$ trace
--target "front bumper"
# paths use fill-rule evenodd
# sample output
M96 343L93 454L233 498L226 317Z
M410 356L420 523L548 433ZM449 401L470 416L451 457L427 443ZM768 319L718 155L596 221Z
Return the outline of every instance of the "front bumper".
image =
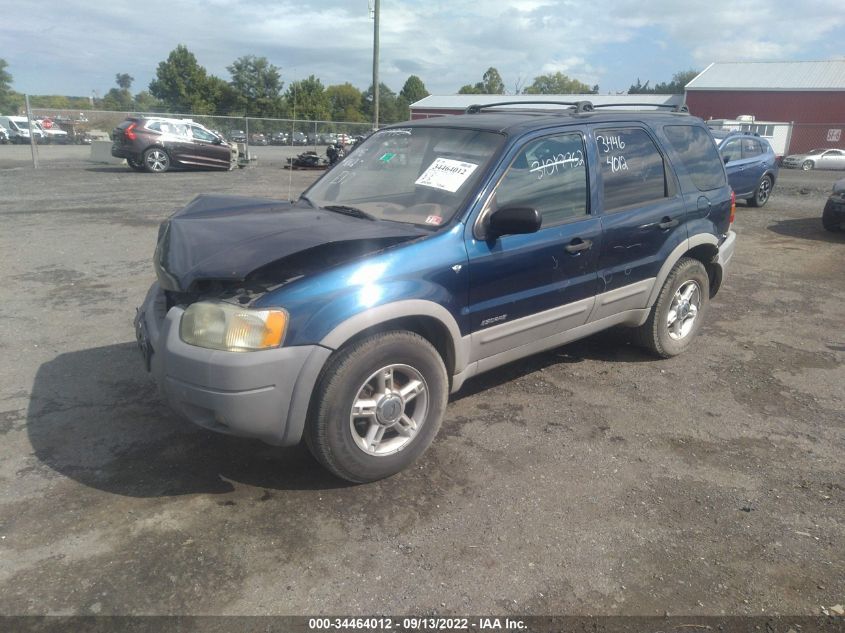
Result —
M139 346L161 393L171 407L192 422L210 430L235 435L257 438L274 445L294 445L300 441L312 392L318 376L332 350L319 346L300 346L250 352L228 352L201 348L184 343L179 337L179 326L183 310L177 306L166 310L164 294L156 282L150 290L143 305L138 311L135 322Z

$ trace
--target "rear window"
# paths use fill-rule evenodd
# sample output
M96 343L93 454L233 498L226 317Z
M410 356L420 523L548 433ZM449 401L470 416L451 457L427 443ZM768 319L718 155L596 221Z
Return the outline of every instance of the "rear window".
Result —
M701 191L707 191L719 188L725 185L725 178L724 169L718 153L710 135L701 127L689 125L673 125L664 127L664 131L667 137L684 164L694 185ZM730 148L724 147L723 152Z

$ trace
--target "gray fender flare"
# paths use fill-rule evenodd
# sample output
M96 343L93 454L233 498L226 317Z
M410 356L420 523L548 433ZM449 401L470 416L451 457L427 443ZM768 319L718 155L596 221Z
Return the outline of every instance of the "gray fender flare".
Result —
M455 365L454 372L458 373L465 368L469 357L468 346L461 335L457 322L449 311L441 305L435 302L417 299L400 301L378 306L371 308L348 319L337 326L320 341L320 345L334 350L339 348L347 341L365 329L396 319L406 317L430 317L436 319L446 328L450 335L455 357Z
M647 308L653 306L671 270L684 254L693 248L705 244L709 244L718 247L718 240L714 235L703 233L692 236L682 242L672 250L660 269L656 278L654 286L648 299Z

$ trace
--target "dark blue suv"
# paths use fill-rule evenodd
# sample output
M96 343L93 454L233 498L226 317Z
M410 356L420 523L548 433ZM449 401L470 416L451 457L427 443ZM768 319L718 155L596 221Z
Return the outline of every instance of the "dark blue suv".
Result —
M720 154L725 162L729 183L739 199L746 199L749 205L756 207L763 207L769 199L778 176L778 167L776 155L768 142L757 135L743 132L732 132L717 130L712 130Z
M669 358L686 350L699 329L734 251L733 198L722 163L704 122L683 112L610 111L581 102L555 110L519 110L488 106L472 108L468 114L400 124L376 132L293 202L202 195L161 225L154 262L158 278L136 316L136 332L144 358L171 406L195 423L213 430L290 446L304 439L316 457L337 476L360 483L396 474L420 456L436 435L450 395L476 374L615 326L629 326L636 340L657 355Z

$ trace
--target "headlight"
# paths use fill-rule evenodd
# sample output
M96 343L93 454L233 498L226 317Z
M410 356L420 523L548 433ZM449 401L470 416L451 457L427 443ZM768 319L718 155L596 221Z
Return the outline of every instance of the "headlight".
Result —
M283 310L257 310L242 308L225 303L198 302L189 306L182 315L180 326L180 337L186 343L205 348L237 352L258 350L279 347L283 341L287 322L287 313Z

